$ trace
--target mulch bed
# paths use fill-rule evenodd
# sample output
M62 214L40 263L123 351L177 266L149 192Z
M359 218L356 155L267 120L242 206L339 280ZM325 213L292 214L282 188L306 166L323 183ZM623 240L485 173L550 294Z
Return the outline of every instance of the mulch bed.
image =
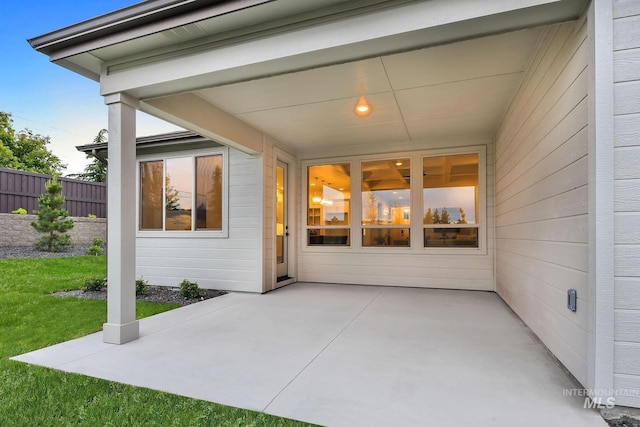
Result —
M217 290L201 289L199 298L191 299L186 299L179 293L179 288L175 288L154 286L149 286L147 290L144 294L136 296L137 300L164 303L175 303L184 306L213 298L226 294L226 292ZM65 297L72 297L88 299L106 299L107 295L107 287L100 291L91 291L75 290L51 293L52 296Z

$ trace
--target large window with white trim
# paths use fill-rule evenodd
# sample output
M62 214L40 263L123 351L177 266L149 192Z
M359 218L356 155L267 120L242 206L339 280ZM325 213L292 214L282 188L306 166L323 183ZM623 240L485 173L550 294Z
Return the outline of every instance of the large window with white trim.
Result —
M422 186L424 242L424 247L466 247L477 248L479 244L478 236L479 210L479 157L477 153L434 156L425 156L422 160Z
M484 229L484 147L464 149L439 150L431 152L402 153L394 155L352 157L319 163L305 162L307 186L307 237L305 247L340 246L362 251L397 250L406 249L440 253L486 250L483 237Z
M307 246L350 246L350 238L351 210L350 206L351 182L351 163L334 163L309 166L307 170L307 204L308 208L307 223Z
M219 233L223 231L225 219L224 194L224 153L213 153L211 154L195 155L145 160L139 161L139 231L162 231L175 232L179 231L198 232L206 231Z
M411 158L393 158L381 160L365 161L361 162L361 186L362 212L361 216L362 232L362 247L383 246L397 246L410 247L411 175Z

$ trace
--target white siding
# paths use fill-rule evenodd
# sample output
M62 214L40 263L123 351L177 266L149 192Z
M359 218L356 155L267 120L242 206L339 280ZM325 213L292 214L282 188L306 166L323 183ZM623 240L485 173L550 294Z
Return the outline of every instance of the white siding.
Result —
M492 137L478 135L477 137L446 141L431 141L392 143L367 147L367 151L363 154L362 147L346 148L342 150L333 150L331 154L337 157L394 152L407 152L470 146L486 146L487 175L486 180L487 210L486 217L487 249L486 254L436 254L403 248L387 249L382 253L373 249L366 251L343 248L326 249L306 248L306 231L304 221L308 216L303 212L306 188L301 184L298 197L302 202L297 217L302 219L299 229L298 280L331 283L439 288L482 290L494 291L494 234L493 219L494 146ZM352 193L357 194L358 177L352 177ZM310 153L299 157L305 160L313 160L319 153ZM358 245L359 236L352 236L352 245ZM298 176L305 177L306 171L299 169ZM421 236L414 236L415 241L421 241Z
M614 70L615 180L615 199L614 203L615 215L615 308L614 387L621 395L616 396L616 404L640 407L640 397L636 393L640 388L640 2L633 0L614 0ZM636 396L626 396L627 392L635 390Z
M151 283L157 285L176 286L184 279L195 281L203 288L221 289L235 291L262 292L263 211L262 190L262 157L249 155L229 147L228 207L229 211L229 237L223 238L137 237L137 276L142 276Z
M588 305L588 227L587 218L588 202L587 67L588 61L587 28L585 20L552 26L546 29L520 88L505 117L496 137L496 287L499 294L583 385L587 381ZM574 313L566 308L566 291L575 287L578 295L578 310Z

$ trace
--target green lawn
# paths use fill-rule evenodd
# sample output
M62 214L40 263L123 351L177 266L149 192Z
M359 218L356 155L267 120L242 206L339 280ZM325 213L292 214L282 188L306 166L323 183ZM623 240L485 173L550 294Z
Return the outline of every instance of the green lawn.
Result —
M105 257L86 257L44 259L12 259L0 260L0 425L5 426L189 426L296 426L305 424L273 416L155 391L29 365L7 359L13 356L98 331L106 320L106 301L53 297L46 295L54 291L79 289L87 278L105 276ZM137 303L137 317L141 318L175 308L176 305L143 302Z

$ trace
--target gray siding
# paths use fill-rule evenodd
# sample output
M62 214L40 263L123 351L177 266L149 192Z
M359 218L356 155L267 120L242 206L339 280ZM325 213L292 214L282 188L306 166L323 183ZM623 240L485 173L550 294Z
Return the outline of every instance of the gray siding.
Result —
M638 391L640 387L640 2L633 0L614 0L614 72L615 180L614 206L615 212L615 308L614 387L620 394L615 398L619 405L640 406L640 396L627 395L626 391Z
M587 214L588 204L587 121L588 84L587 77L588 51L586 22L582 20L549 27L545 31L520 88L505 117L496 137L496 289L499 294L583 385L587 381L588 327L587 315L588 241ZM578 309L575 313L566 309L566 292L570 287L578 290Z

